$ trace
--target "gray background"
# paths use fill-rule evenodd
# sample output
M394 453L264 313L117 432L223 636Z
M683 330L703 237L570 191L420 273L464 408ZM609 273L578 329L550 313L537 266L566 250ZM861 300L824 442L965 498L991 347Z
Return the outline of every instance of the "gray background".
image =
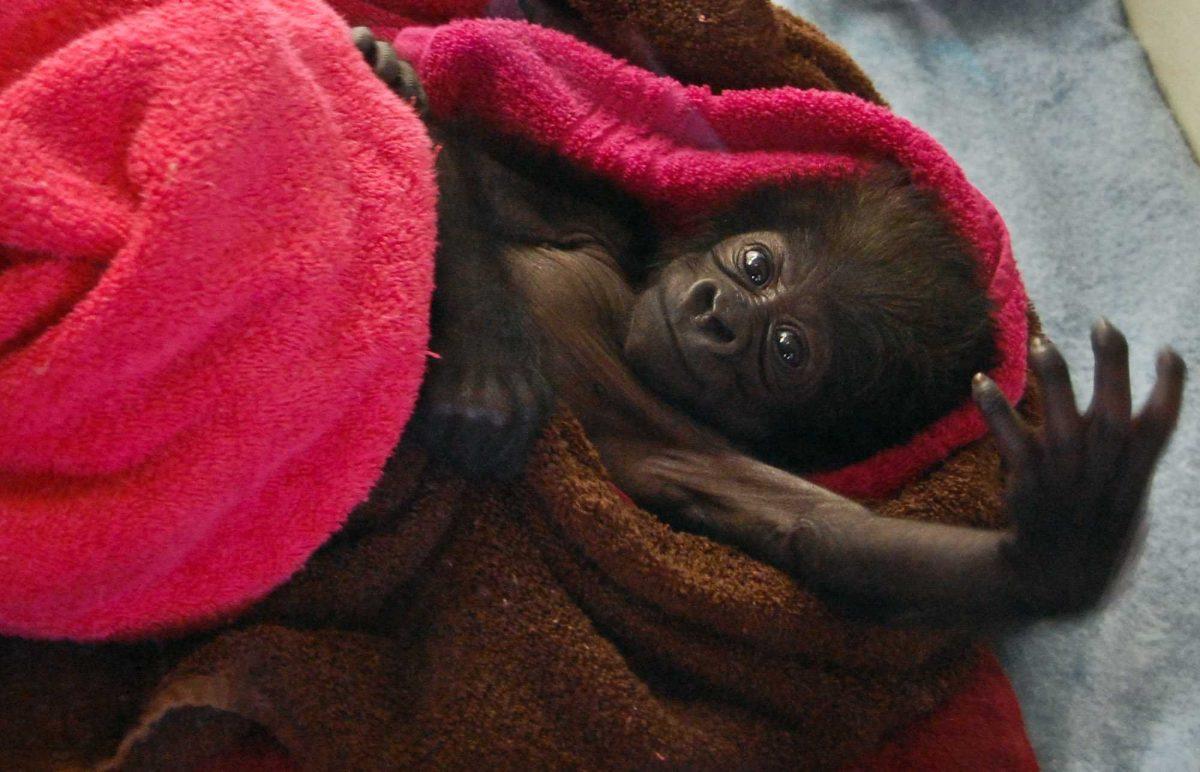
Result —
M1091 392L1090 323L1103 313L1129 337L1134 395L1139 402L1149 392L1155 351L1164 344L1174 345L1200 377L1200 342L1195 332L1200 306L1200 172L1158 91L1141 48L1130 33L1117 0L1063 0L1044 2L896 0L794 0L782 4L817 23L860 62L896 111L930 131L954 154L975 184L996 203L1010 227L1019 266L1048 332L1071 362L1078 394L1085 400ZM1116 769L1195 770L1200 768L1200 536L1197 526L1200 378L1190 379L1181 426L1156 479L1151 498L1152 528L1131 588L1102 615L1082 623L1045 624L1000 642L1001 656L1020 696L1031 739L1046 769L1095 770Z

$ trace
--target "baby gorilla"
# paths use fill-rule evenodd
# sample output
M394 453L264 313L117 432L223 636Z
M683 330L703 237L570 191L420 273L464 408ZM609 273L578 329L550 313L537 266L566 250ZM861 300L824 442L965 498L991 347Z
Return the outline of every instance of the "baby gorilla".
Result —
M1081 416L1076 409L1066 366L1049 342L1035 341L1031 359L1045 390L1046 428L1037 434L1023 424L992 382L976 375L975 394L1011 473L1006 503L1013 530L989 531L885 518L793 474L843 464L905 439L968 397L972 374L986 370L995 355L988 306L968 252L937 212L934 200L886 164L858 179L761 191L702 227L654 242L639 206L600 181L466 124L430 127L440 145L438 282L432 321L436 352L411 430L433 453L470 472L514 473L550 408L551 384L581 420L617 484L639 503L673 520L730 542L792 574L828 601L876 621L982 627L1096 607L1124 562L1141 520L1148 481L1178 417L1185 370L1179 356L1166 351L1148 407L1131 419L1125 342L1118 331L1104 323L1096 328L1097 384L1093 406ZM362 30L355 40L383 79L407 97L421 97L413 71Z
M968 397L971 376L992 366L996 350L988 301L975 278L976 264L966 247L936 211L934 198L912 186L899 166L882 165L866 176L837 182L812 182L751 194L692 236L667 238L655 256L661 266L639 285L624 344L624 357L644 383L668 401L711 426L755 456L790 469L808 471L844 465L904 441Z

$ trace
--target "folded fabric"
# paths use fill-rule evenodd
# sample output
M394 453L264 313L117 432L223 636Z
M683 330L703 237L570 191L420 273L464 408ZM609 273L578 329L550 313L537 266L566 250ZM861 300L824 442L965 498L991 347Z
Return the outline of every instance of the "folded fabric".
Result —
M615 492L579 425L561 415L542 439L520 484L475 488L426 464L411 447L394 456L371 498L298 574L229 624L168 643L90 647L7 640L0 649L0 735L5 766L92 762L111 754L124 767L185 768L267 737L307 768L500 767L731 767L828 768L865 759L868 768L983 756L1015 770L1034 766L1010 692L972 642L957 635L856 625L837 618L787 577L723 545L671 529ZM403 27L396 43L420 68L437 116L465 115L553 151L622 185L668 223L699 217L760 182L852 173L879 157L894 157L937 193L979 257L981 282L996 302L1001 360L993 375L1014 399L1024 391L1027 309L1004 229L993 209L931 138L880 107L853 96L787 89L720 93L653 75L558 34L512 22L472 21L429 28L451 4L398 2L370 12L375 23ZM973 409L965 406L908 444L821 479L834 488L866 498L884 515L988 526L1001 524L999 462ZM812 62L836 61L824 81L872 96L866 77L816 33L803 37ZM983 699L950 704L958 711L912 731L903 728L969 681L989 687ZM275 523L275 533L253 535L210 560L227 567L288 534L290 523ZM268 51L272 32L240 23L223 30ZM977 728L991 719L1001 726L970 741L950 739L947 726ZM201 25L199 4L178 2L198 19L176 18L181 30ZM643 33L658 42L670 36L640 19ZM307 494L328 482L322 471L307 479ZM877 756L864 757L890 736L896 739ZM181 589L174 600L186 608L191 598ZM366 196L358 206L385 205Z
M249 2L7 3L2 11L6 60L0 97L0 632L27 636L103 639L160 633L223 618L288 579L366 497L413 407L425 361L435 228L432 150L421 122L366 71L338 16L318 1L253 0Z
M235 751L264 732L305 769L490 768L571 768L826 769L862 760L883 743L883 760L984 757L1004 769L1034 769L1014 700L989 659L960 636L850 624L833 616L787 577L728 547L670 529L614 491L578 424L560 417L542 439L522 484L479 489L428 465L416 449L403 449L389 464L387 481L300 573L226 629L164 645L68 647L14 641L3 651L0 702L0 766L24 768L50 757L88 764L113 753L118 769L181 769ZM988 515L988 447L975 444L907 493L933 518ZM964 687L968 695L926 724L904 729Z

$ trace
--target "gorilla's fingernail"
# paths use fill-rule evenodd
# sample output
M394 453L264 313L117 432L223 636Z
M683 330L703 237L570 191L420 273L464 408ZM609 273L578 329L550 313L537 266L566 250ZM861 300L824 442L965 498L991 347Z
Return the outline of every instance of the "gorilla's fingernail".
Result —
M1109 338L1114 333L1116 329L1106 317L1100 317L1093 326L1091 331L1092 337L1094 342L1101 342Z
M1186 375L1186 364L1182 357L1171 347L1165 347L1158 354L1156 364L1158 372L1182 377Z

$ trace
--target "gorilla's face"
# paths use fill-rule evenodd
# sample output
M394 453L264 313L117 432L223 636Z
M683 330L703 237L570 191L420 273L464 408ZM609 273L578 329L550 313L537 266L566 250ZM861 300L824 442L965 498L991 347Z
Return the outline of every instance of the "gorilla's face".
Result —
M791 414L811 396L821 381L828 362L827 332L821 315L823 280L781 232L765 230L742 233L723 239L710 247L683 250L652 276L635 301L624 346L625 357L642 380L664 398L734 438L764 437L778 424L783 411Z

